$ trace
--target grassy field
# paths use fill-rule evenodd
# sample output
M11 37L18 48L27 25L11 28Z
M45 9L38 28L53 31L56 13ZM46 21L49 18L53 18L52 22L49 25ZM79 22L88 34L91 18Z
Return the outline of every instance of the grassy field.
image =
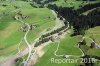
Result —
M97 44L100 44L100 38L99 40L100 36L100 26L96 26L98 27L90 28L90 29L86 31L86 35L88 36L92 36L95 40Z
M73 55L77 56L81 55L81 53L79 49L77 48L76 47L77 42L79 42L82 38L82 36L77 36L71 37L70 35L66 35L64 39L61 40L59 49L57 53L59 55L66 55L64 54L69 55ZM75 64L63 63L59 63L61 64L56 63L52 63L51 60L52 58L59 59L64 59L61 57L56 57L54 54L55 51L57 47L57 43L52 43L48 45L45 49L47 50L45 54L44 53L43 57L41 57L38 61L35 66L77 66L80 64L76 63L77 64L73 63ZM83 1L75 1L73 0L73 2L69 1L68 3L68 0L65 4L64 0L58 0L60 1L56 1L51 4L56 4L57 6L68 7L73 7L74 5L75 9L81 8L79 7ZM97 44L100 44L100 27L94 27L96 28L92 28L86 31L86 35L84 36L88 37L92 36L95 40ZM82 47L88 49L86 50L86 54L94 56L100 56L100 49L97 49L93 48L95 49L90 49L91 40L88 38L86 38L86 44L87 46ZM87 15L90 11L86 12L82 14ZM88 4L88 2L81 5L83 5L83 6L87 4ZM92 2L90 3L96 3L94 2L96 1Z
M56 51L57 44L53 43L51 44L50 44L48 49L45 54L44 54L42 58L39 59L35 66L66 66L64 65L69 66L74 66L78 64L76 63L77 64L73 63L53 63L51 60L52 58L57 59L65 59L62 57L57 57L54 55L55 49Z
M37 38L40 34L41 30L42 32L43 30L48 28L54 26L55 22L54 18L55 18L50 10L46 8L38 9L40 8L34 8L30 6L28 2L19 1L15 1L17 2L10 4L7 2L2 2L7 4L9 5L5 7L1 6L0 7L0 14L4 13L2 12L7 12L8 15L4 16L2 16L2 18L0 20L0 56L8 55L9 54L15 51L17 52L18 43L20 42L25 33L26 32L22 32L20 29L23 25L24 27L24 25L14 19L15 13L13 11L15 10L14 5L19 6L21 6L21 13L25 15L28 15L29 17L25 19L22 20L26 22L28 22L31 26L31 24L33 25L37 25L39 26L35 29L30 31L27 37L28 40L31 45L36 37ZM24 47L25 43L22 43L22 45L25 49L26 46L25 45ZM45 18L48 16L50 16L50 19ZM22 4L23 3L25 4Z
M86 36L94 38L95 42L99 45L100 45L100 26L96 27L90 29L86 31ZM92 48L94 49L89 49L87 52L87 54L95 56L100 56L100 49ZM90 46L91 45L91 41L88 37L86 40L87 44L87 46Z
M28 16L28 18L23 19L23 21L29 23L31 25L35 25L38 27L36 28L35 29L30 31L27 37L27 41L28 40L30 44L32 44L34 40L35 39L40 36L41 31L44 31L42 30L47 29L54 26L55 24L55 18L50 10L46 8L35 8L31 7L30 3L28 2L19 1L11 2L11 3L6 1L1 3L0 4L5 4L9 5L5 7L0 5L0 56L7 56L11 54L16 54L18 52L17 48L19 43L25 34L25 32L22 32L20 29L20 28L26 26L21 23L15 20L14 17L17 14L13 12L15 11L14 5L15 6L16 6L20 7L21 13ZM59 49L57 53L59 55L73 55L78 56L82 55L81 51L75 46L77 46L77 42L79 42L82 38L83 37L79 35L77 36L71 37L70 34L65 35L65 38L60 41L60 45ZM76 66L80 65L77 63L63 63L57 64L59 63L53 63L51 62L51 58L59 59L63 59L63 57L56 57L54 54L54 53L57 48L57 44L58 46L57 42L55 42L50 44L44 48L45 52L45 53L38 61L35 66ZM51 4L57 4L58 6L67 7L72 7L74 6L77 10L79 7L80 4L81 6L82 1L68 0L65 4L64 0L58 0L60 1L56 1ZM92 28L86 31L86 36L90 37L91 35L94 38L97 44L100 44L100 27L94 27L96 28ZM91 41L89 38L86 38L87 45L89 49L86 53L90 55L100 56L100 51L99 51L100 49L91 49L89 48ZM21 50L24 50L26 46L25 43L26 42L22 42L21 46L19 47L23 49ZM6 14L8 15L1 16L3 13L4 12L8 13ZM82 5L88 4L86 3ZM87 14L86 12L85 15ZM49 17L51 18L46 18Z
M56 53L59 55L70 55L81 56L82 54L78 48L76 48L76 45L78 41L81 41L79 40L83 37L79 36L71 37L70 34L67 34L64 39L61 40L58 52ZM58 43L57 45L57 42L53 43L52 43L47 46L46 47L45 49L47 50L43 56L44 57L40 58L35 66L66 66L64 65L69 66L75 66L76 65L77 66L79 64L77 63L52 63L51 60L52 58L59 59L65 59L62 57L56 57L54 54L55 50L56 51ZM70 59L75 59L72 57L70 57ZM44 64L44 62L45 62L45 63Z
M83 6L90 3L96 3L98 1L85 2L87 1L82 1L70 0L65 0L67 1L63 0L58 0L49 4L56 4L57 6L64 7L74 7L75 9L79 9L81 4ZM84 3L83 4L83 2L84 2Z
M86 45L81 47L83 48L83 49L87 55L96 56L98 56L99 58L100 54L100 48L90 48L92 40L91 42L91 39L88 37L92 37L99 46L100 44L100 30L99 32L100 26L92 28L91 28L86 31L86 36L85 34L86 38L85 41L86 39Z
M79 36L75 37L71 37L68 35L66 35L64 39L61 40L59 49L57 53L59 56L59 54L62 55L66 55L64 54L69 55L71 55L80 56L81 54L80 50L77 48L77 43L80 39L82 37ZM73 49L72 50L72 48L73 48Z
M77 36L72 37L68 34L67 34L64 39L61 40L59 49L57 53L59 55L66 55L64 54L71 55L69 54L77 56L81 55L81 53L79 49L75 47L78 41L79 42L82 38L83 37L79 35ZM78 63L52 63L51 60L52 58L57 59L63 59L63 57L56 57L54 54L55 51L57 47L57 43L53 43L49 44L46 48L43 48L47 50L45 54L44 53L43 57L40 58L35 66L48 66L46 65L51 66L66 66L64 65L69 66L77 66L80 64ZM99 32L100 27L94 27L96 28L92 28L86 31L86 36L88 37L92 35L93 35L94 38L97 43L100 43L99 39L100 35L99 37L100 32L100 30ZM94 49L96 48L92 49L89 48L91 41L89 38L86 38L87 46L82 47L85 48L83 47L88 48L90 49L86 50L86 54L96 56L100 56L100 49Z
M54 26L55 22L55 18L52 14L52 13L49 9L45 8L34 8L32 9L25 9L21 10L22 13L29 16L29 18L22 20L26 22L27 22L31 25L37 25L38 27L36 29L32 30L33 35L36 37L41 36L39 35L42 30L43 32L43 30L48 28ZM35 39L31 36L31 33L30 31L28 38L33 39L31 38ZM49 15L50 19L47 18ZM33 42L31 40L28 41ZM45 13L46 12L48 13Z

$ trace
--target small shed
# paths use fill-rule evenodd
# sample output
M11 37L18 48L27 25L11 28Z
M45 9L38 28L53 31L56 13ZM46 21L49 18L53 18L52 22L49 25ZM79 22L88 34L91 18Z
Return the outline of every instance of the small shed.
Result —
M51 36L51 41L56 42L60 40L60 38L58 34L55 34Z

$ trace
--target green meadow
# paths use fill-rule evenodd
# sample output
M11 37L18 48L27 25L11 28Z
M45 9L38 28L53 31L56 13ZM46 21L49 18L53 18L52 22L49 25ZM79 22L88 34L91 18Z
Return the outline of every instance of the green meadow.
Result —
M98 45L100 45L100 27L98 26L93 28L92 28L86 31L86 36L91 37L93 38ZM96 56L100 56L100 49L92 48L94 49L89 49L87 52L88 55ZM90 46L91 45L91 41L88 37L86 40L87 44L87 46Z
M4 55L8 55L8 53L11 53L15 51L17 52L17 48L19 43L22 39L25 34L25 32L21 31L20 28L25 26L21 23L15 20L14 17L16 14L14 11L17 10L13 7L16 6L20 6L21 13L30 17L27 18L22 20L30 24L31 25L35 25L39 26L35 29L30 31L27 37L28 40L31 45L34 41L34 39L40 36L40 32L44 30L45 29L50 28L48 27L53 27L55 23L55 18L52 13L51 10L47 9L48 8L44 8L38 9L40 8L33 8L30 4L29 6L29 2L17 1L13 2L15 3L12 2L12 4L9 4L9 2L2 2L8 5L6 7L2 6L0 6L0 14L4 13L3 12L7 13L7 15L1 17L0 22L0 56ZM26 47L24 42L23 44L22 42L22 47L26 48L24 47ZM45 18L48 16L51 18L49 19Z

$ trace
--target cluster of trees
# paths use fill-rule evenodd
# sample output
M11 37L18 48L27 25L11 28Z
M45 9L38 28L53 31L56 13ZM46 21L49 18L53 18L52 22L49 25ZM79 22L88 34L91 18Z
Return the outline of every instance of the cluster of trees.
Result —
M92 11L89 13L87 14L89 15L81 15L76 17L73 22L74 31L74 35L80 34L84 35L85 34L85 30L90 29L88 28L92 28L96 26L100 26L100 21L99 23L100 19L100 8L96 8L96 9Z
M66 30L66 26L64 26L60 28L51 32L41 36L42 37L40 37L38 42L36 42L35 47L36 47L42 44L42 43L49 42L47 41L52 40L51 34L52 35L56 33L60 33L58 34L61 35L61 32L60 31L64 30L64 32L68 30L67 28Z
M51 32L41 36L43 38L47 37L56 33L58 33L66 28L67 28L67 26L63 26L63 27L57 29Z
M15 60L15 66L19 66L19 65L23 60L23 58L18 58L16 59ZM21 65L23 65L22 63Z
M77 9L77 14L80 14L91 9L98 7L100 7L100 2L96 2L98 3L91 3L81 7L82 8Z
M51 37L45 37L47 38L43 38L37 42L36 41L35 47L36 47L44 43L49 41L50 39L51 41Z
M71 24L74 28L74 33L71 35L77 35L81 34L84 35L85 34L85 30L86 30L93 27L98 26L100 26L100 21L99 23L100 19L99 20L100 16L100 7L99 9L100 5L100 2L97 3L89 4L82 6L80 7L82 8L77 9L77 10L73 8L75 7L59 7L55 4L53 5L49 4L51 5L48 5L48 8L52 9L56 11L67 20L70 22L70 26ZM91 9L94 9L92 8L97 8L89 13L87 14L89 15L83 15L81 14Z

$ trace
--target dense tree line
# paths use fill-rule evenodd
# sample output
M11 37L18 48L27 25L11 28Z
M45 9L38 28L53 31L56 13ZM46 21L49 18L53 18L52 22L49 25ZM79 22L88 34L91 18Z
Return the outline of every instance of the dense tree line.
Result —
M67 26L63 26L63 27L57 29L51 32L41 36L43 38L47 37L56 33L58 33L63 30L67 28Z
M36 43L34 47L36 47L44 43L49 41L51 38L52 37L45 37L47 38L43 38L37 42Z
M49 41L50 39L52 42L51 36L54 34L58 33L58 35L61 35L61 32L63 29L65 33L68 29L67 28L66 30L67 26L63 26L63 27L57 29L49 33L45 34L40 37L38 42L36 42L35 47L36 47L44 43Z
M75 7L59 7L55 5L57 4L52 5L48 5L48 8L52 9L56 11L67 20L70 22L70 26L71 24L74 28L74 32L73 35L77 35L80 34L84 35L85 34L85 30L86 30L93 27L98 26L100 26L100 21L99 23L100 19L99 20L100 16L100 2L92 4L90 4L84 5L86 6L81 6L81 8L77 9L77 10L73 8ZM91 9L94 9L92 8L97 8L86 15L83 15L81 14Z
M98 7L100 7L100 2L96 3L91 3L84 6L78 9L77 10L78 14L80 14L88 10Z
M92 28L96 26L100 26L100 21L99 23L100 19L100 8L97 8L91 12L86 16L87 15L83 15L77 16L74 20L73 24L74 30L74 34L84 34L84 30L87 30L88 28Z

